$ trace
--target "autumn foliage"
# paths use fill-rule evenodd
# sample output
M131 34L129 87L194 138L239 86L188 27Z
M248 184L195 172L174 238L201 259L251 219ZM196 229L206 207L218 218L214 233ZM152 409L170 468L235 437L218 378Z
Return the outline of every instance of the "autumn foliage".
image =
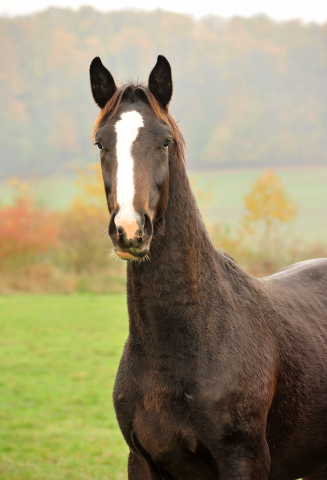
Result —
M37 207L31 199L21 197L17 197L12 206L6 206L0 210L0 258L4 258L21 256L29 256L43 253L55 247L58 243L58 218L56 214Z
M272 226L281 222L288 222L294 219L296 215L296 206L287 193L282 185L280 178L275 175L273 171L269 170L261 174L252 186L250 192L245 196L244 201L247 212L243 218L244 225L248 227L258 222L262 222L264 226L266 233Z
M100 165L94 164L80 171L78 179L76 183L80 187L81 193L74 198L66 212L62 213L60 224L60 238L63 248L61 252L61 261L64 261L66 268L72 268L78 273L84 270L89 270L106 264L106 258L109 248L109 242L107 231L109 217L106 205L101 170Z
M16 195L11 205L0 207L0 292L30 291L35 292L58 292L89 291L100 292L125 291L125 265L121 262L110 262L108 258L112 249L107 232L109 217L106 204L100 165L91 165L80 172L77 183L79 191L65 211L52 211L38 205L26 183L15 181L11 182L16 191ZM238 230L233 232L223 225L207 225L211 238L218 247L224 249L249 272L258 276L271 273L283 266L310 256L321 256L321 252L315 251L310 255L306 244L301 252L300 245L294 243L286 245L284 237L278 234L278 226L293 219L296 213L295 205L283 187L280 179L273 172L269 171L260 175L251 187L244 199L245 214ZM210 184L202 187L193 180L193 187L200 205L204 206L211 199Z
M278 178L273 171L269 170L260 175L251 187L249 192L244 198L244 204L246 211L243 217L240 234L240 236L247 235L256 236L261 252L267 256L276 256L276 252L281 248L281 234L279 230L282 225L292 221L296 216L297 211L296 206L289 195L285 190L279 177ZM285 242L282 242L283 248L285 248Z
M227 227L223 228L219 225L209 228L210 233L217 246L225 250L241 263L244 268L255 276L267 275L288 264L294 263L303 259L303 245L297 244L293 241L289 242L280 228L293 220L296 216L297 210L295 204L283 186L280 178L273 171L269 170L260 175L250 187L249 191L244 197L244 204L245 212L234 235ZM308 251L308 245L304 250Z

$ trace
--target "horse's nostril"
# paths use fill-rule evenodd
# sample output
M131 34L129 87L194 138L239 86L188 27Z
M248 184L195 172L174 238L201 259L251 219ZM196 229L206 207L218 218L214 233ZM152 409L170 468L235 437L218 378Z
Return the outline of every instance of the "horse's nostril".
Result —
M122 227L120 225L117 229L117 236L122 236L124 232Z

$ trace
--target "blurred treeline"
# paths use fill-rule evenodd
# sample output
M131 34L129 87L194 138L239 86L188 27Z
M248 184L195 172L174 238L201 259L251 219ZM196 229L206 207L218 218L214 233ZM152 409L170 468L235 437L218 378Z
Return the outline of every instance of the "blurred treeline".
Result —
M213 15L196 21L190 16L159 11L149 13L128 11L118 11L105 14L86 6L78 11L54 8L31 16L0 19L0 56L1 60L0 87L1 106L0 115L0 177L6 178L14 174L22 177L31 174L48 175L88 164L93 156L89 138L92 123L97 113L89 89L88 68L93 56L100 56L117 80L125 81L138 75L141 80L146 80L158 54L165 54L172 64L175 92L171 109L181 126L188 146L187 160L189 167L200 168L290 165L315 165L327 162L327 25L303 25L298 21L277 23L262 15L246 19L236 17L226 21Z

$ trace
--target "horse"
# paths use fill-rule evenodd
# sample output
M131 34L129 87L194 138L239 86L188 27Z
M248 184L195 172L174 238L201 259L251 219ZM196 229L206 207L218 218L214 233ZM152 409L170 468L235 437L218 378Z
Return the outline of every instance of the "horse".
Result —
M130 83L117 87L111 74L97 57L91 62L90 75L93 98L101 110L94 126L93 138L100 151L103 179L110 216L108 232L116 254L127 263L127 297L129 320L129 333L120 362L113 393L113 399L118 423L129 449L128 480L296 480L327 480L327 258L305 261L283 269L269 277L258 279L244 272L232 258L212 244L199 212L186 174L183 136L168 109L173 89L170 63L160 54L146 85Z

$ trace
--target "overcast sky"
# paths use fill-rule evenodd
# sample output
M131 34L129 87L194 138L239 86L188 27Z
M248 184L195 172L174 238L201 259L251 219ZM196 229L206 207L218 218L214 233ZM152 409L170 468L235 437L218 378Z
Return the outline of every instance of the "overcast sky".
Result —
M50 6L65 7L76 9L83 5L90 5L99 10L105 11L118 10L129 7L146 10L153 10L159 8L166 10L185 13L190 13L197 17L211 13L225 17L229 17L234 15L249 16L259 13L264 13L277 20L301 19L304 23L313 22L323 23L327 21L327 0L226 0L222 1L210 0L191 1L175 0L122 0L115 2L107 0L0 0L0 15L15 15L32 13L46 9Z

